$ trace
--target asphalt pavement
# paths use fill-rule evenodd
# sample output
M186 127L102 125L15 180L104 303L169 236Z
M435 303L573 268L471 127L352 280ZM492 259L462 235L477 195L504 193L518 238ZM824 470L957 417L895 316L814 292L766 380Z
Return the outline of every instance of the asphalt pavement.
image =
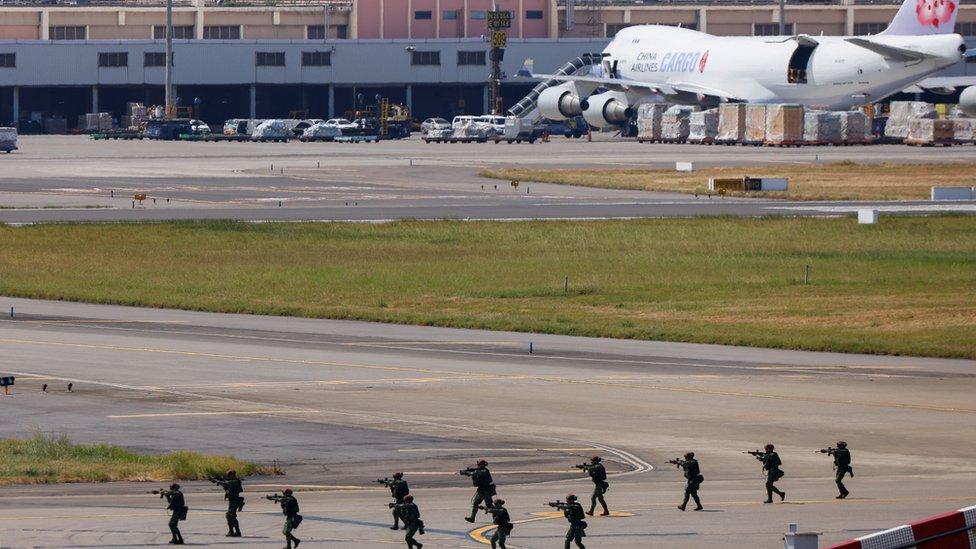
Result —
M779 547L789 521L836 541L974 503L976 442L971 436L976 370L974 361L834 354L240 315L227 315L1 298L2 311L15 310L0 322L0 370L18 376L13 396L0 398L0 437L27 436L33 430L68 433L75 441L115 443L152 453L183 449L232 454L264 463L280 462L285 476L248 479L242 541L224 538L221 495L206 483L188 483L190 515L183 529L190 544L281 547L278 509L258 496L291 484L297 488L306 521L298 532L310 547L386 547L404 543L389 527L388 493L371 481L404 470L427 523L426 547L482 547L486 519L473 526L463 521L472 488L456 471L485 456L517 524L510 547L560 547L566 524L544 504L573 491L587 499L592 484L572 466L593 454L605 456L612 474L608 502L621 516L591 519L587 547ZM145 492L160 483L108 483L104 484L6 487L0 495L0 547L135 547L166 544L165 505ZM690 450L697 451L706 480L701 490L707 513L678 512L684 482L668 460ZM786 502L764 506L763 478L757 462L744 452L774 441L784 461ZM830 459L815 451L840 439L851 442L856 476L848 482L852 499L836 501Z
M879 162L971 162L973 147L923 148L888 145L841 147L772 148L645 144L599 136L595 142L557 138L550 143L522 144L426 144L416 138L376 144L296 143L218 143L93 141L83 136L24 136L17 154L0 156L0 223L19 223L78 221L154 221L178 219L235 219L253 221L385 221L401 219L493 219L497 220L630 218L715 215L759 216L782 215L846 215L866 206L893 213L976 212L976 202L792 202L763 199L737 199L669 193L599 189L523 182L519 186L478 176L485 167L600 168L673 167L676 161L690 161L699 166L803 166L836 161ZM136 194L146 194L146 201L135 201Z

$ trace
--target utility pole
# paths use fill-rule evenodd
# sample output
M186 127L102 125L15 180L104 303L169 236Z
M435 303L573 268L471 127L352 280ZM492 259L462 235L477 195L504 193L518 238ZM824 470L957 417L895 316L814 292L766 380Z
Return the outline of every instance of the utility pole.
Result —
M786 36L785 8L785 0L779 0L779 36Z
M496 6L494 11L489 11L487 15L487 26L490 32L491 49L490 47L491 72L489 83L490 111L494 116L502 113L503 102L500 92L500 84L502 79L501 64L504 58L504 53L507 46L507 29L511 27L511 11L499 11Z
M175 111L172 76L173 62L172 40L173 36L173 0L167 0L166 42L165 65L165 119L173 118Z

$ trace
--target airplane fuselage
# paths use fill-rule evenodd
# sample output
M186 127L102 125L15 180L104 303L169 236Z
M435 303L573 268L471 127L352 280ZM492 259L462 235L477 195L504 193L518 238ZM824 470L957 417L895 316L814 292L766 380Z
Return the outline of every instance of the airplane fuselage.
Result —
M628 80L645 83L664 83L656 92L671 100L690 103L703 102L708 98L756 103L796 103L828 109L847 109L854 105L877 101L896 93L927 76L959 61L964 50L962 37L956 34L921 36L879 36L864 37L875 43L924 54L918 59L907 59L886 52L880 53L848 41L848 37L719 37L692 30L665 26L636 26L623 29L604 51L603 74L619 78L623 84Z

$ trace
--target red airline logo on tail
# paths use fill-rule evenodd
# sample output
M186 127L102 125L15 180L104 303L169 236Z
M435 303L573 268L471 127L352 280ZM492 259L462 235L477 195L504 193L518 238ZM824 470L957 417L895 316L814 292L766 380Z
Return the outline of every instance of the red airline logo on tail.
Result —
M916 11L918 22L924 26L931 26L937 28L950 22L957 7L953 0L917 0Z
M707 50L702 56L699 62L699 72L702 73L704 72L708 58L709 53ZM923 0L918 0L921 1Z

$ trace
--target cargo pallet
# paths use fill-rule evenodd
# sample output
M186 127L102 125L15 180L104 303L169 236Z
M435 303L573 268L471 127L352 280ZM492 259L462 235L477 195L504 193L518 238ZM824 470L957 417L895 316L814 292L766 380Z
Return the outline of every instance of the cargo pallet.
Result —
M105 140L109 139L118 140L140 140L146 138L141 132L135 131L129 131L123 130L121 131L112 131L91 133L90 138L94 140Z
M235 134L231 135L217 134L180 134L180 140L198 142L243 142L251 140L249 136Z
M779 147L783 148L794 147L800 147L805 143L802 141L782 141L778 142L770 141L766 141L761 144L769 147Z
M313 136L307 137L303 136L298 138L300 142L332 142L336 140L337 136L326 137L322 136Z
M378 143L380 138L376 135L352 135L350 136L338 136L334 138L334 142L347 143Z
M933 142L935 141L924 141L918 140L906 139L903 143L910 146L923 147L950 147L958 143L951 142L941 141Z

